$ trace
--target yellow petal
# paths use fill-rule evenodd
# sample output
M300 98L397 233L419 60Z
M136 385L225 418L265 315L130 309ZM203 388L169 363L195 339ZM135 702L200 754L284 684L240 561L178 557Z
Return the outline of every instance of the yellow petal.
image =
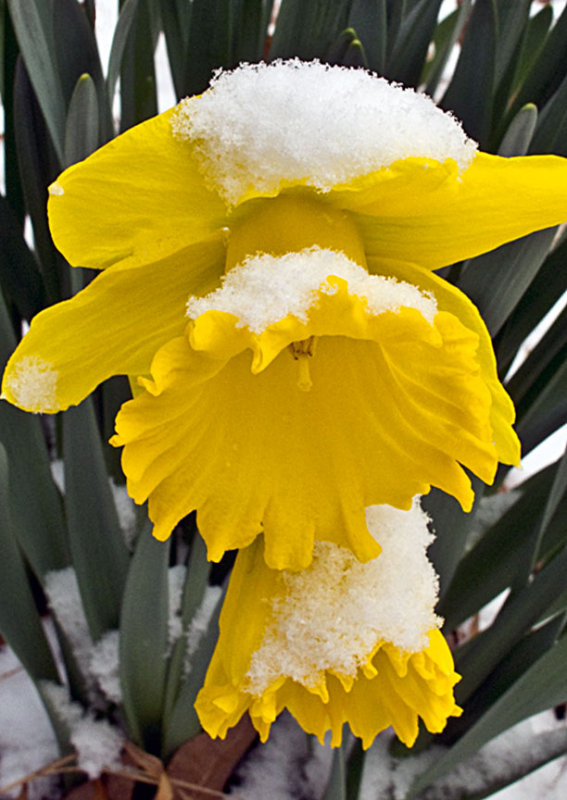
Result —
M396 162L391 166L334 188L330 194L331 202L338 207L355 212L355 219L364 241L367 257L377 256L415 262L432 270L482 253L534 231L562 223L567 219L567 160L554 156L537 156L506 158L478 152L469 168L459 175L456 163L449 159L443 163L427 159L409 158Z
M78 403L104 379L117 374L134 375L148 373L154 353L163 343L182 333L186 325L185 306L189 294L209 291L217 284L224 262L224 245L221 233L160 261L134 269L118 266L105 270L86 288L72 299L46 309L35 317L28 332L10 359L3 378L3 397L28 411L55 412Z
M461 321L467 328L478 336L478 348L477 355L479 366L485 382L492 395L492 405L490 417L494 435L494 441L499 460L506 464L518 465L520 460L520 442L512 427L515 417L515 411L511 400L498 378L497 366L490 335L478 310L469 298L457 288L432 272L414 263L399 262L376 255L367 259L370 272L394 277L412 284L433 294L440 310L449 312Z
M117 419L115 445L124 445L123 464L131 496L139 503L147 499L156 537L166 539L179 519L197 508L199 527L214 561L228 549L247 546L263 529L268 563L275 568L304 569L310 562L314 537L346 546L363 562L377 555L377 546L367 530L364 509L376 503L409 509L414 495L426 493L432 484L452 494L469 510L474 496L460 462L490 483L498 466L490 420L492 399L476 357L478 337L447 312L439 312L432 326L412 307L373 316L364 313L365 301L349 295L339 278L335 294L322 293L305 323L289 317L258 335L238 326L234 315L212 310L203 314L189 327L191 343L179 337L159 351L152 368L153 380L144 383L148 391L123 407ZM316 355L309 360L312 390L302 391L299 366L287 345L317 336Z
M260 542L239 553L228 588L220 620L220 634L203 686L197 698L195 707L204 728L212 737L224 737L247 710L263 742L267 739L271 725L284 708L288 709L305 731L316 736L323 744L326 732L331 732L331 746L340 746L344 722L348 723L353 733L361 738L366 749L370 746L379 732L392 725L401 740L411 747L418 734L418 718L422 718L431 733L443 730L449 716L457 716L462 712L454 702L453 688L460 678L454 671L451 653L438 630L429 632L430 645L419 653L403 653L390 643L377 643L371 658L373 669L370 676L361 668L352 677L327 674L323 690L314 665L314 684L305 685L280 674L260 695L250 694L248 672L253 655L259 646L268 623L271 604L281 591L281 573L269 569L262 558Z
M225 224L226 209L220 198L204 186L191 143L174 140L170 126L175 108L134 127L106 145L88 158L64 171L51 187L48 207L50 227L55 244L72 265L103 268L122 260L129 265L145 264L159 260L206 237Z

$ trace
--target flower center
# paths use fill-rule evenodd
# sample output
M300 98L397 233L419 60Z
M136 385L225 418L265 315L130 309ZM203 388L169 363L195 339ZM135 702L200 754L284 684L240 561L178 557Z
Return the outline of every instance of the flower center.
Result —
M242 263L245 259L262 253L278 256L293 252L298 252L315 246L341 253L367 270L367 266L362 239L351 216L347 212L336 209L312 195L300 194L288 194L269 199L253 200L241 207L234 215L234 222L231 226L226 258L226 272Z
M252 201L244 207L245 213L235 213L235 223L231 227L226 259L226 272L243 263L246 259L261 253L278 256L293 252L299 252L315 246L341 253L367 270L365 254L362 240L354 222L347 212L335 209L315 197L303 194L294 194ZM307 339L292 343L288 349L298 365L298 389L308 391L312 388L308 359L314 355L316 342L313 336Z

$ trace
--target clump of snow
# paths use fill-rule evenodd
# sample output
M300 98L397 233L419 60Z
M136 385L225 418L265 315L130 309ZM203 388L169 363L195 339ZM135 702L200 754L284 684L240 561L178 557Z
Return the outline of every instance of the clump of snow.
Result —
M437 311L436 302L430 293L424 293L411 284L382 276L372 275L342 253L314 247L278 256L262 253L247 259L236 269L232 269L224 276L220 287L204 297L191 297L187 304L187 315L193 319L213 309L235 314L239 319L239 326L248 326L254 333L259 333L270 325L291 314L303 322L307 322L307 311L317 302L319 293L334 294L337 286L328 280L333 277L343 278L348 284L349 293L366 299L368 314L374 316L390 311L398 312L402 306L415 308L431 323Z
M125 486L116 485L110 477L109 482L112 492L120 526L123 533L126 544L129 549L133 549L134 544L137 532L136 527L136 513L135 504L128 494Z
M383 550L377 558L365 564L360 563L349 550L323 540L315 544L313 561L309 568L299 573L283 571L272 601L272 616L259 649L253 655L247 676L249 693L258 696L280 676L287 676L306 686L314 685L326 669L353 678L379 642L390 642L405 653L422 651L428 645L428 631L440 627L441 621L434 613L439 581L425 553L433 537L428 528L429 519L417 501L408 512L385 506L373 506L367 509L367 521L369 529Z
M12 652L6 647L1 647L0 655L0 787L8 786L50 763L58 757L58 747L44 708L34 685ZM30 783L28 787L28 800L37 800L52 796L54 778L41 778ZM21 787L18 787L1 796L20 797Z
M187 630L187 642L184 663L185 667L184 671L187 675L191 669L193 657L198 648L203 636L207 631L215 608L222 594L222 589L218 586L207 586L201 602Z
M118 630L112 630L105 633L91 648L89 663L89 672L95 680L98 687L109 701L116 704L120 704L122 700L122 693L119 672L119 644L120 636Z
M62 459L56 459L50 463L50 467L51 473L53 480L59 491L63 494L65 493L65 484L64 463Z
M477 144L467 137L459 122L449 114L440 110L428 96L389 82L367 71L293 59L265 64L244 64L231 72L217 72L209 89L200 96L183 100L172 120L173 136L195 143L205 177L229 204L235 204L250 188L273 195L287 182L302 181L324 193L335 185L369 173L408 157L424 157L442 161L453 158L462 172L469 166L475 154Z
M62 722L70 730L70 740L76 751L78 768L86 772L91 779L96 779L107 769L111 770L121 767L120 754L125 738L122 732L105 719L97 720L79 704L71 700L67 688L50 682L43 682L42 687L49 703Z
M13 366L12 372L6 379L7 386L11 392L16 403L26 410L37 413L57 410L57 386L58 374L51 364L38 356L25 356Z
M86 678L90 675L90 661L93 644L85 615L78 585L76 573L73 567L69 567L48 572L45 577L44 587L50 608L64 632L70 644L82 675Z
M186 567L181 564L169 568L168 573L169 616L168 617L168 642L170 649L183 633L182 626L181 611L183 588L186 576Z

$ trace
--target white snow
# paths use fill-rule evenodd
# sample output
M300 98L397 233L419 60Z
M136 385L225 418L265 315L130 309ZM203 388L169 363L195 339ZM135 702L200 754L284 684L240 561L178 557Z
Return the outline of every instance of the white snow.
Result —
M269 326L291 315L303 322L307 322L309 309L317 303L319 293L334 294L338 288L329 279L336 277L346 280L350 294L367 299L367 314L375 316L388 311L398 312L402 306L416 308L431 323L437 311L436 303L432 296L405 282L371 274L342 253L331 250L313 247L279 256L262 253L247 259L235 269L230 270L223 278L220 288L203 297L191 297L187 304L187 314L192 319L212 309L234 314L239 318L238 327L247 326L255 333L259 333Z
M92 646L89 656L89 672L104 695L111 703L119 704L122 700L122 693L119 672L119 643L120 635L118 630L112 630L107 632Z
M307 63L295 59L267 64L244 64L231 72L217 72L210 88L199 97L183 100L171 122L175 138L195 142L205 178L229 204L236 204L250 188L272 195L288 182L299 181L324 192L336 185L370 173L407 157L424 157L442 161L453 158L462 172L469 166L476 152L477 144L466 136L460 123L449 114L442 111L425 95L389 82L363 70L328 66L315 61Z
M12 373L6 380L6 384L9 388L17 404L26 410L36 413L55 410L56 405L58 373L51 364L37 356L26 356L14 365Z
M217 586L207 586L201 602L187 630L187 642L184 663L184 670L185 674L189 673L191 669L193 656L197 650L204 634L207 632L213 613L222 593L221 587Z

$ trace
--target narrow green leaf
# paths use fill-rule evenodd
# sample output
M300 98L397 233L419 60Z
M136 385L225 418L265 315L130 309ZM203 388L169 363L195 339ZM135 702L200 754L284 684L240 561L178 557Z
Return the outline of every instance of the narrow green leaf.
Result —
M347 800L346 787L345 756L344 757L343 745L334 749L330 775L322 800Z
M10 493L13 525L19 544L36 575L41 578L47 571L64 568L70 563L66 537L66 529L62 513L60 498L52 479L45 441L39 418L15 408L4 400L0 400L0 441L6 449L10 466ZM0 293L0 372L4 369L8 357L15 347L16 341L2 295Z
M442 597L438 611L445 619L447 629L452 630L483 607L499 594L514 583L521 567L524 552L540 523L542 505L546 502L554 477L555 466L553 465L538 473L518 489L518 499L485 533L471 550L467 552L459 563L446 594Z
M245 62L257 62L263 58L266 46L267 30L269 19L266 13L266 0L241 0L232 8L235 15L233 22L233 59L235 63Z
M4 295L14 303L22 317L29 320L42 308L45 302L43 284L37 264L24 238L22 228L17 216L10 207L5 197L0 194L0 282Z
M86 74L91 77L96 92L97 106L99 117L97 145L101 145L114 136L114 126L99 54L95 36L84 8L75 0L57 0L53 9L53 23L54 51L56 55L65 100L68 105L81 77Z
M496 0L498 25L498 43L496 52L495 73L495 78L497 82L501 79L512 57L528 21L531 0L515 0L511 3L507 0Z
M347 26L350 4L348 0L313 0L307 4L302 0L283 0L279 11L272 43L269 52L269 60L296 57L306 60L317 58L323 59L329 48L339 35Z
M565 77L559 88L542 110L530 148L530 154L538 154L555 153L563 156L567 156L567 77Z
M457 670L462 674L463 678L456 691L458 702L463 703L486 678L509 651L540 619L564 589L567 564L567 548L564 548L555 558L538 572L529 584L520 591L509 595L503 607L491 627L484 632L482 636L472 641L471 645L463 655L456 657Z
M204 680L218 637L218 621L224 599L224 590L217 603L207 630L200 640L196 650L191 659L191 668L183 683L177 699L167 722L163 750L163 757L167 758L179 748L184 742L198 734L201 729L200 723L194 707L195 700Z
M161 745L161 725L166 673L166 654L168 643L168 575L169 546L154 539L147 527L140 534L127 579L123 600L120 624L120 671L125 719L131 739L152 753L159 754Z
M495 62L497 18L494 0L476 0L466 31L459 58L450 84L440 104L443 109L453 111L463 124L465 131L483 147L486 145L491 125Z
M556 234L556 228L550 228L530 234L468 261L463 264L458 283L459 288L472 299L479 309L491 335L496 336L531 284L547 255Z
M120 12L113 36L109 59L106 83L107 87L107 93L110 105L112 104L122 64L123 55L133 22L137 11L139 0L126 0L121 7ZM165 3L163 6L163 11L164 21L167 17L166 9L170 9L175 8L175 4Z
M417 87L423 70L429 47L436 25L442 0L420 0L408 14L402 22L388 65L388 78L402 83L407 86Z
M54 148L61 162L63 162L63 141L65 121L65 107L64 96L53 54L50 50L50 40L37 5L36 0L8 0L8 6L23 58L51 137Z
M120 77L121 81L121 114L120 127L121 133L136 124L157 114L158 109L154 58L155 46L153 0L139 0L123 53Z
M463 512L457 501L453 498L436 489L432 489L422 500L422 506L432 519L432 528L436 535L436 539L430 547L428 553L430 559L434 565L440 580L440 598L444 595L450 585L465 548L467 537L484 490L483 484L472 475L471 480L475 495L475 505L470 513Z
M357 738L354 743L348 758L346 765L346 800L359 800L366 752L362 746L362 741Z
M435 52L432 60L424 65L424 70L420 80L426 83L426 91L430 96L434 95L445 70L448 59L463 31L469 16L472 3L472 0L464 0L455 11L439 23L434 34L433 40Z
M71 550L85 612L92 637L96 641L106 630L118 628L121 603L129 558L110 488L101 449L100 438L90 397L79 406L68 410L63 417L64 454L67 516Z
M567 272L562 268L567 258L567 239L563 239L548 256L532 282L499 334L495 342L495 347L502 376L506 374L522 343L534 329L561 296L567 288Z
M11 515L9 461L5 448L0 443L0 581L3 593L3 601L0 605L0 633L9 644L28 673L35 681L43 679L58 681L58 674L40 619L29 584L24 564L14 533Z
M512 121L498 149L498 154L505 157L519 156L526 154L530 145L538 119L538 114L537 107L533 104L528 104L520 109Z
M539 380L533 384L532 389L523 402L517 405L518 419L516 430L522 442L524 454L529 452L567 422L567 394L565 390L567 383L567 347L564 347L551 362Z
M449 772L458 763L476 752L486 743L507 729L527 718L567 700L567 682L564 668L567 657L567 636L564 636L556 645L549 650L518 679L511 687L461 739L445 754L437 759L432 767L419 777L407 797L414 797L427 786Z
M5 190L7 200L23 227L25 216L25 210L22 186L20 180L16 150L16 135L14 117L14 87L16 64L19 57L19 49L5 0L2 0L0 15L3 21L2 40L2 51L0 59L2 74L2 102L4 113L4 139L3 144L4 154Z
M207 88L214 72L218 68L235 66L232 50L232 30L233 26L231 0L193 0L185 69L184 93L189 95L198 94Z
M100 140L99 125L99 113L96 87L91 77L86 73L80 77L70 100L66 122L64 148L65 166L69 166L85 158L97 149Z
M369 69L381 75L385 73L387 38L387 25L386 0L353 0L350 8L347 25L356 31L356 35L363 45L367 60Z

